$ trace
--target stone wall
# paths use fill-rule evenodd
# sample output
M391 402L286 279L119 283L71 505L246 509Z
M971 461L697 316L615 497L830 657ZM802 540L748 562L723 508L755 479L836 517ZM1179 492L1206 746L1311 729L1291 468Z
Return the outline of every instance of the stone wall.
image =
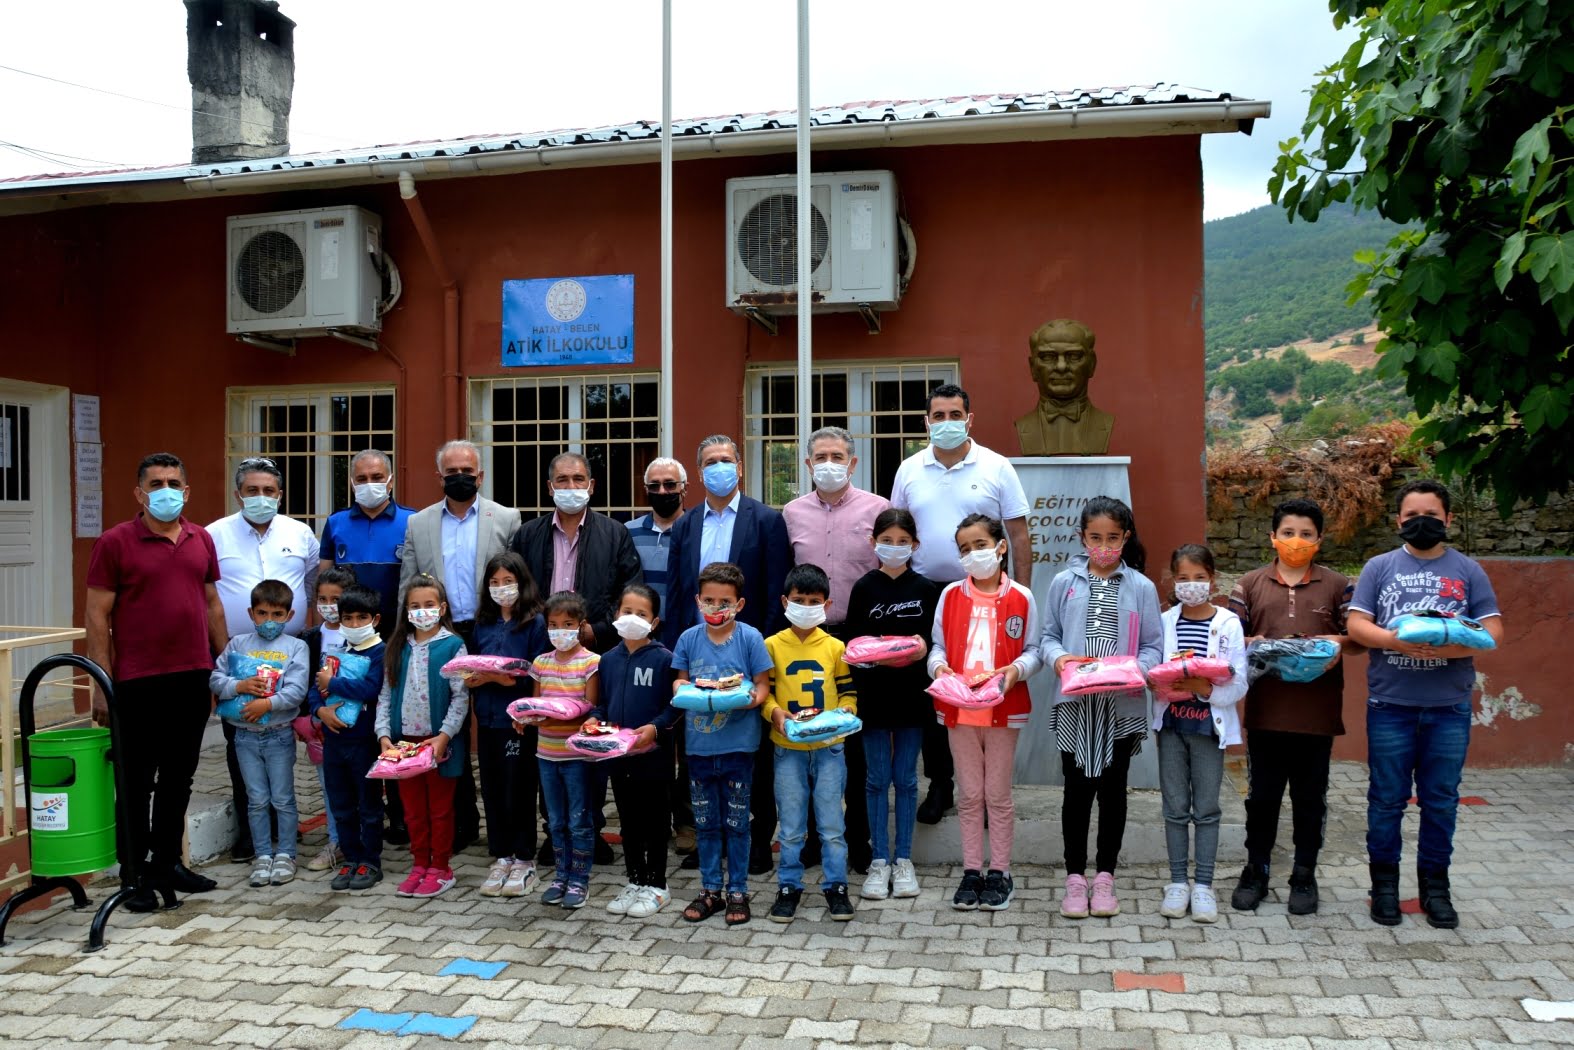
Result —
M1472 556L1545 556L1574 554L1574 499L1555 494L1542 509L1524 505L1504 521L1489 497L1463 498L1456 491L1450 543ZM1208 541L1222 574L1240 574L1265 563L1273 555L1269 541L1274 503L1306 494L1306 487L1293 479L1262 505L1252 505L1245 496L1232 497L1223 511L1212 499L1209 503ZM1394 497L1399 487L1416 475L1416 470L1397 470L1385 488L1380 518L1342 543L1326 538L1317 560L1344 570L1353 570L1373 556L1397 545L1393 522Z

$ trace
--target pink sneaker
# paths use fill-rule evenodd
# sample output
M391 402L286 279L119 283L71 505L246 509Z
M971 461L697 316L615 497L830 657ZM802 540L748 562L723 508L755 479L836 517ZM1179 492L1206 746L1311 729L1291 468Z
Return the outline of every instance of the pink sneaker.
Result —
M1096 917L1111 917L1119 914L1120 906L1114 890L1114 878L1111 872L1098 872L1092 884L1090 914Z
M435 897L443 893L455 885L456 879L451 869L441 869L431 868L425 870L424 877L410 896L418 898L428 898Z
M417 866L412 868L410 874L397 886L396 895L406 897L414 896L417 889L420 885L427 872L426 868Z
M1065 893L1061 907L1061 913L1064 917L1076 919L1085 918L1089 915L1088 885L1086 878L1078 873L1066 876Z

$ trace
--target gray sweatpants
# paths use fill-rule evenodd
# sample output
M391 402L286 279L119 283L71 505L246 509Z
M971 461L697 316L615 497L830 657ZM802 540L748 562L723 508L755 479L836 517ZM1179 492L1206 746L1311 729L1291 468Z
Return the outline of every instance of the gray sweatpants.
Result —
M1158 732L1158 762L1172 883L1187 882L1189 825L1195 824L1195 883L1212 886L1221 814L1219 799L1225 754L1214 734L1191 734L1165 729Z

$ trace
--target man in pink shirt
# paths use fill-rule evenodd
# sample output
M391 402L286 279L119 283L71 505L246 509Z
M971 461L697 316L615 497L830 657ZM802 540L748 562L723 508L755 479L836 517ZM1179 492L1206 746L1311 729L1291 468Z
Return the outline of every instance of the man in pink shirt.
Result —
M831 593L824 629L838 639L847 641L842 629L853 584L866 573L880 566L870 541L874 519L891 505L885 498L857 487L851 481L858 462L851 433L840 427L824 427L809 435L807 461L813 476L813 490L787 503L783 513L796 565L813 564L824 570L830 579ZM849 867L864 874L872 857L864 787L866 769L862 747L847 747L846 830ZM804 849L812 861L816 841L811 830Z

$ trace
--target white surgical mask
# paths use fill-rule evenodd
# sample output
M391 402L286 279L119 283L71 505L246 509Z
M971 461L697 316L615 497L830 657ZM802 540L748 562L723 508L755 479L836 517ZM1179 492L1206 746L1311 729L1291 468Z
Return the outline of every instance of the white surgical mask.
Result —
M419 630L426 630L436 626L441 620L441 610L434 608L409 609L406 616L410 624Z
M952 450L962 445L968 439L967 422L962 420L948 420L930 424L929 430L931 441L934 446L943 450Z
M1179 581L1174 584L1176 598L1184 604L1193 606L1205 604L1212 596L1212 584L1207 581Z
M846 485L849 475L849 470L846 464L828 461L814 464L812 468L813 484L822 491L836 491Z
M361 645L371 640L376 634L376 627L372 624L367 624L355 627L340 627L340 633L345 642L351 645Z
M387 500L389 487L387 483L365 483L354 485L354 498L356 503L363 508L368 509L378 506Z
M323 603L318 603L316 607L319 615L322 620L327 623L332 624L338 623L340 617L339 616L337 604Z
M613 621L612 626L620 637L629 640L640 640L645 638L651 633L653 626L651 622L633 614L626 614Z
M913 550L912 546L880 544L876 543L874 549L877 557L883 565L893 568L907 563L912 558Z
M489 586L489 593L493 601L500 606L511 605L517 601L519 594L519 589L517 585Z
M1000 558L998 551L993 548L973 551L960 557L960 561L964 569L972 579L983 580L991 578L999 568Z
M553 629L548 631L550 642L556 650L563 652L571 651L579 644L580 634L577 629Z
M786 617L792 625L800 629L807 630L818 626L824 622L826 613L824 605L809 605L789 602L786 607Z
M242 514L245 519L255 525L263 525L271 521L276 515L280 502L278 498L258 495L244 497L242 501Z
M555 506L562 512L571 514L580 512L588 505L591 493L588 489L581 489L559 488L552 491Z

